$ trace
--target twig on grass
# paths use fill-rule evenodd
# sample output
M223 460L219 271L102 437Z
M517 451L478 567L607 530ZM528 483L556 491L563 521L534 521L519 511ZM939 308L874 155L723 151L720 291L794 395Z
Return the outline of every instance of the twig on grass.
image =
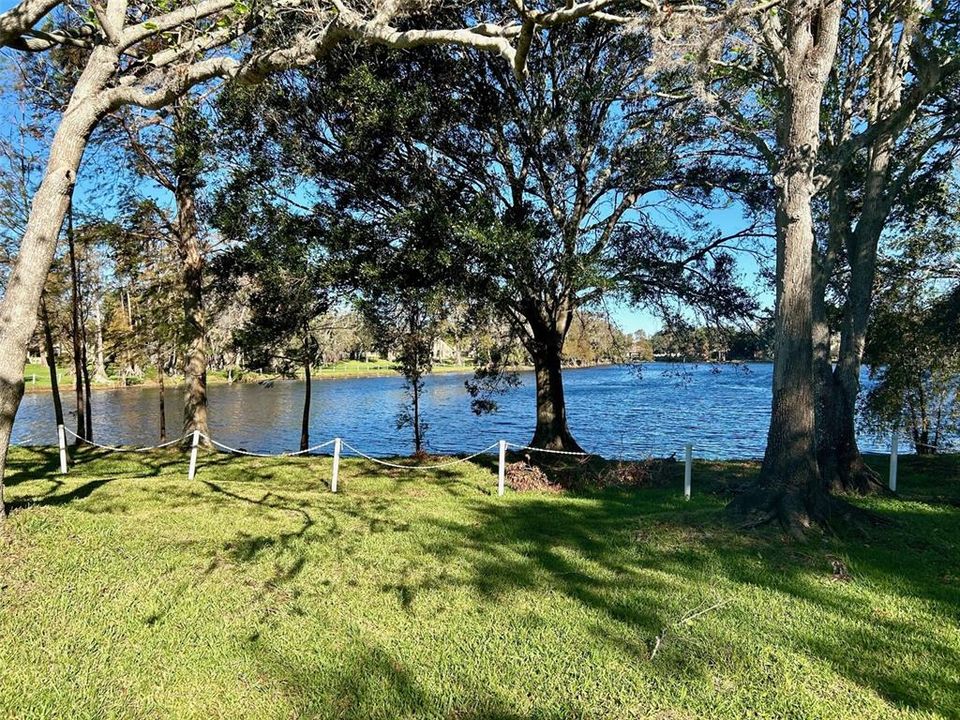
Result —
M717 602L710 606L702 609L698 606L678 620L670 625L663 628L655 638L653 646L651 650L649 660L653 661L657 654L665 638L668 631L672 628L677 628L683 625L689 624L697 618L722 607L730 602L730 597Z

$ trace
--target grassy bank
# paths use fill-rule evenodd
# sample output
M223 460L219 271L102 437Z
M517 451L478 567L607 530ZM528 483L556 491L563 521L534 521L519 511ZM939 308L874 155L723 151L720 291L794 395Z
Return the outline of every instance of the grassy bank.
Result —
M737 534L721 522L727 486L755 472L749 464L697 464L692 502L681 500L681 466L667 468L660 487L559 495L511 492L498 499L492 464L468 464L423 475L401 474L349 459L341 467L340 494L328 492L329 459L242 460L206 455L194 482L187 482L185 457L175 452L140 458L84 452L68 477L57 476L54 452L13 449L7 497L16 507L0 543L0 714L6 717L253 718L906 718L957 717L960 712L960 462L955 458L901 458L901 496L858 501L894 522L862 536L818 537L804 547L788 543L776 532Z
M352 360L347 360L313 368L313 380L392 376L397 374L392 364L385 360L368 362ZM277 379L277 375L268 375L247 371L240 373L217 370L210 370L208 374L208 384L227 384L233 382L257 382ZM28 363L25 367L24 374L26 391L49 391L51 387L50 373L46 365ZM432 373L469 373L474 371L473 365L438 364L432 368ZM155 372L151 369L142 377L127 379L135 386L153 386L157 385ZM63 388L71 387L75 384L72 369L58 368L58 381ZM96 382L91 378L92 386L100 388L121 387L121 377L111 375L107 380ZM165 377L166 384L174 386L182 382L182 376L174 375Z

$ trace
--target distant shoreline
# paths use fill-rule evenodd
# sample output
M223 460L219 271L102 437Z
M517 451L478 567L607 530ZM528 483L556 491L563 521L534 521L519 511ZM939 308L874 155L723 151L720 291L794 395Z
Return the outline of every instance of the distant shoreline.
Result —
M698 360L688 361L664 359L656 359L626 362L603 362L594 364L564 365L562 371L573 371L609 367L645 366L652 364L677 365L755 365L772 364L771 360L729 361L714 361ZM328 369L315 368L311 375L311 381L326 381L399 376L398 371L379 364L372 368L361 367L346 369L336 367ZM239 374L237 378L230 380L221 370L208 374L207 385L212 386L290 382L305 382L302 376L288 377L248 372ZM145 378L139 383L123 385L118 382L102 383L92 383L91 390L111 390L154 389L160 386L154 378ZM446 375L472 375L477 367L470 365L436 365L429 374ZM36 394L50 391L49 375L37 376L38 384L32 385L29 372L25 377L25 393ZM180 391L183 386L182 376L166 376L164 388ZM533 372L535 368L529 364L509 367L511 372ZM74 383L60 381L59 387L62 392L75 389Z

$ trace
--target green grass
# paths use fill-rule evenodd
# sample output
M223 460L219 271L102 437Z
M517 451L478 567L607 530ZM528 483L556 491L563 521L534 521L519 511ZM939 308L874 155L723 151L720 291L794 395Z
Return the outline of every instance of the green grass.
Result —
M398 375L393 365L386 360L372 360L368 362L353 360L348 360L313 368L313 379L318 380L360 377L393 376ZM224 370L209 370L207 376L208 384L225 384L229 382L256 382L268 379L275 379L275 375L246 371L229 373ZM45 364L27 363L24 370L25 386L27 391L40 390L49 390L51 386L49 370ZM474 371L473 365L459 365L451 363L436 363L430 372L437 374L451 372L469 373ZM136 385L156 385L156 371L152 368L148 368L143 377L131 377L126 380ZM74 378L72 369L59 368L59 384L64 387L72 387ZM108 380L103 382L92 381L93 385L99 387L115 387L120 385L121 378L111 375ZM178 385L182 380L182 375L166 376L166 382L171 385ZM302 373L297 376L302 379Z
M44 364L26 363L24 370L25 387L27 391L38 389L45 389L49 390L51 386L51 380L48 367ZM58 377L59 383L65 385L73 385L73 375L71 371L60 369L60 373Z
M364 462L344 461L338 495L329 493L330 459L236 460L208 454L193 482L186 481L186 458L174 452L137 459L85 451L67 477L56 474L56 454L48 450L13 449L7 498L16 508L0 539L0 716L23 718L661 718L960 718L960 460L901 458L900 497L857 501L894 521L865 535L816 536L806 546L789 543L778 532L736 533L722 522L725 483L741 481L756 469L746 464L697 464L692 502L681 500L681 467L670 467L661 487L562 495L511 492L498 499L492 465L466 465L427 474L383 472ZM843 561L852 577L847 583L832 578L832 559Z
M314 368L314 379L373 376L398 375L394 364L385 359L380 360L372 360L368 362L355 360L346 360L333 363ZM470 364L460 364L435 362L432 367L431 372L436 374L448 372L473 372L474 366Z

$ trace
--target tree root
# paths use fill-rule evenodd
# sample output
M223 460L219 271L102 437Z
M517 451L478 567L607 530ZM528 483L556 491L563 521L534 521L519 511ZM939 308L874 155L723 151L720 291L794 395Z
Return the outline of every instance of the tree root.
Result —
M727 512L738 529L749 530L777 522L785 532L798 542L805 544L811 531L817 528L830 534L838 534L838 525L852 527L866 535L868 528L893 524L891 520L881 515L859 507L842 498L835 497L825 493L805 493L801 488L768 487L754 487L736 497L727 505Z
M855 458L846 463L836 462L832 463L826 483L831 493L864 496L878 494L890 494L880 475L866 464L858 453Z

